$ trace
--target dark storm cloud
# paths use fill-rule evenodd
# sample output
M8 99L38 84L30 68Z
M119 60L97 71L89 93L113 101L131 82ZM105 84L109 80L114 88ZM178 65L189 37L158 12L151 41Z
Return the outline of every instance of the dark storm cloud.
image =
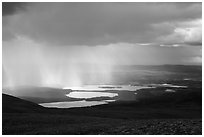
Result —
M183 29L182 25L176 25L182 22L186 22L198 19L201 19L202 7L202 3L36 3L28 7L26 11L21 14L17 14L13 17L9 17L8 23L3 24L3 33L4 39L9 40L9 36L13 35L18 36L24 36L36 41L57 45L104 45L112 43L126 42L127 43L160 43L167 42L165 43L173 42L177 43L186 38L186 34L182 31L175 34L175 29ZM187 27L192 27L192 25L188 23Z
M3 2L2 5L2 16L12 15L13 14L18 13L18 12L26 9L26 5L29 3L21 2Z

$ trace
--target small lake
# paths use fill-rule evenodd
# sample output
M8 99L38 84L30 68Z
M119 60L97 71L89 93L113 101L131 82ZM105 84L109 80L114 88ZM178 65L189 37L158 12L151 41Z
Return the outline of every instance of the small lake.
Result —
M73 91L105 91L109 90L110 92L110 90L114 91L112 90L119 91L134 91L145 88L149 88L151 87L140 86L124 85L83 85L85 86L71 87L65 87L62 89L71 89Z
M109 104L107 103L112 102L116 100L112 100L96 101L89 101L81 100L83 101L79 101L63 102L58 102L48 103L44 103L38 104L44 107L60 108L67 108L82 107L86 107L100 105L105 104Z
M86 92L74 91L72 92L71 92L68 94L65 95L72 98L86 98L84 99L99 97L112 97L110 98L115 97L119 95L116 93L102 92Z

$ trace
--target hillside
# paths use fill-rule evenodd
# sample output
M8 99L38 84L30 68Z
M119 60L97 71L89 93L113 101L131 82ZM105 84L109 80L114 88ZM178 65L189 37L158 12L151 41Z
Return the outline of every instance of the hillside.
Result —
M41 112L46 108L43 108L43 107L36 104L19 98L5 94L2 94L2 112L5 113L30 113L37 112Z
M108 105L103 105L91 107L81 108L64 109L50 108L45 108L38 105L34 103L17 98L9 95L3 94L2 97L2 106L3 110L2 119L2 135L34 135L38 134L51 135L99 135L101 134L106 135L134 135L139 134L143 135L148 134L169 134L176 135L180 134L182 135L201 134L202 132L201 107L197 106L187 107L186 105L177 107L163 106L160 102L159 104L149 105L153 102L139 104L136 102L118 102Z

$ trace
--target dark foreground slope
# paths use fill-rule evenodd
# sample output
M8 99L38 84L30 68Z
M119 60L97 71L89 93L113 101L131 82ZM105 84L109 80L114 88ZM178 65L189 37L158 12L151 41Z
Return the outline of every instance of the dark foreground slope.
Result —
M144 120L126 119L119 119L107 118L84 116L76 116L67 114L65 115L55 114L51 114L47 115L37 113L39 114L9 114L3 115L3 135L9 135L13 134L18 135L18 134L23 135L23 134L32 135L41 134L49 135L47 134L56 135L81 135L97 135L101 134L106 135L113 135L117 134L130 135L135 135L139 134L143 135L148 134L160 134L164 135L166 134L179 135L177 134L186 135L184 134L190 135L194 135L201 134L202 130L201 128L202 124L201 119L148 119Z
M5 94L2 94L2 112L5 113L25 113L40 112L44 110L44 108L36 104L35 103L20 99L16 97Z
M201 129L202 125L201 118L201 110L198 105L198 107L189 107L187 108L179 106L180 107L163 107L149 106L146 104L139 105L135 105L135 102L123 103L122 102L110 105L104 105L100 106L83 108L63 109L52 109L44 108L38 105L18 98L3 94L2 97L3 103L2 107L3 112L2 119L2 134L70 134L109 134L107 135L116 134L201 134Z

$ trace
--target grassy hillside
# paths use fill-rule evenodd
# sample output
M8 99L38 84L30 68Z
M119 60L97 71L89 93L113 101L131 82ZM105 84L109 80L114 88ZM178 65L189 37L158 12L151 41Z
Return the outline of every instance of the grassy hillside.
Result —
M133 102L117 102L107 105L96 106L92 107L80 108L65 109L49 108L44 108L34 103L27 101L11 96L3 94L2 97L3 102L2 109L3 107L2 124L2 130L4 135L14 134L18 135L27 134L52 134L61 134L59 135L68 134L72 134L74 135L79 134L86 135L90 134L94 135L103 134L107 135L116 134L122 134L126 135L131 134L193 134L201 134L202 128L202 122L201 118L202 110L201 106L197 105L190 107L185 105L181 106L170 107L169 104L164 105L152 104Z
M41 112L46 109L34 103L24 100L20 99L16 97L5 94L2 94L2 112L5 113L26 113L37 112Z

